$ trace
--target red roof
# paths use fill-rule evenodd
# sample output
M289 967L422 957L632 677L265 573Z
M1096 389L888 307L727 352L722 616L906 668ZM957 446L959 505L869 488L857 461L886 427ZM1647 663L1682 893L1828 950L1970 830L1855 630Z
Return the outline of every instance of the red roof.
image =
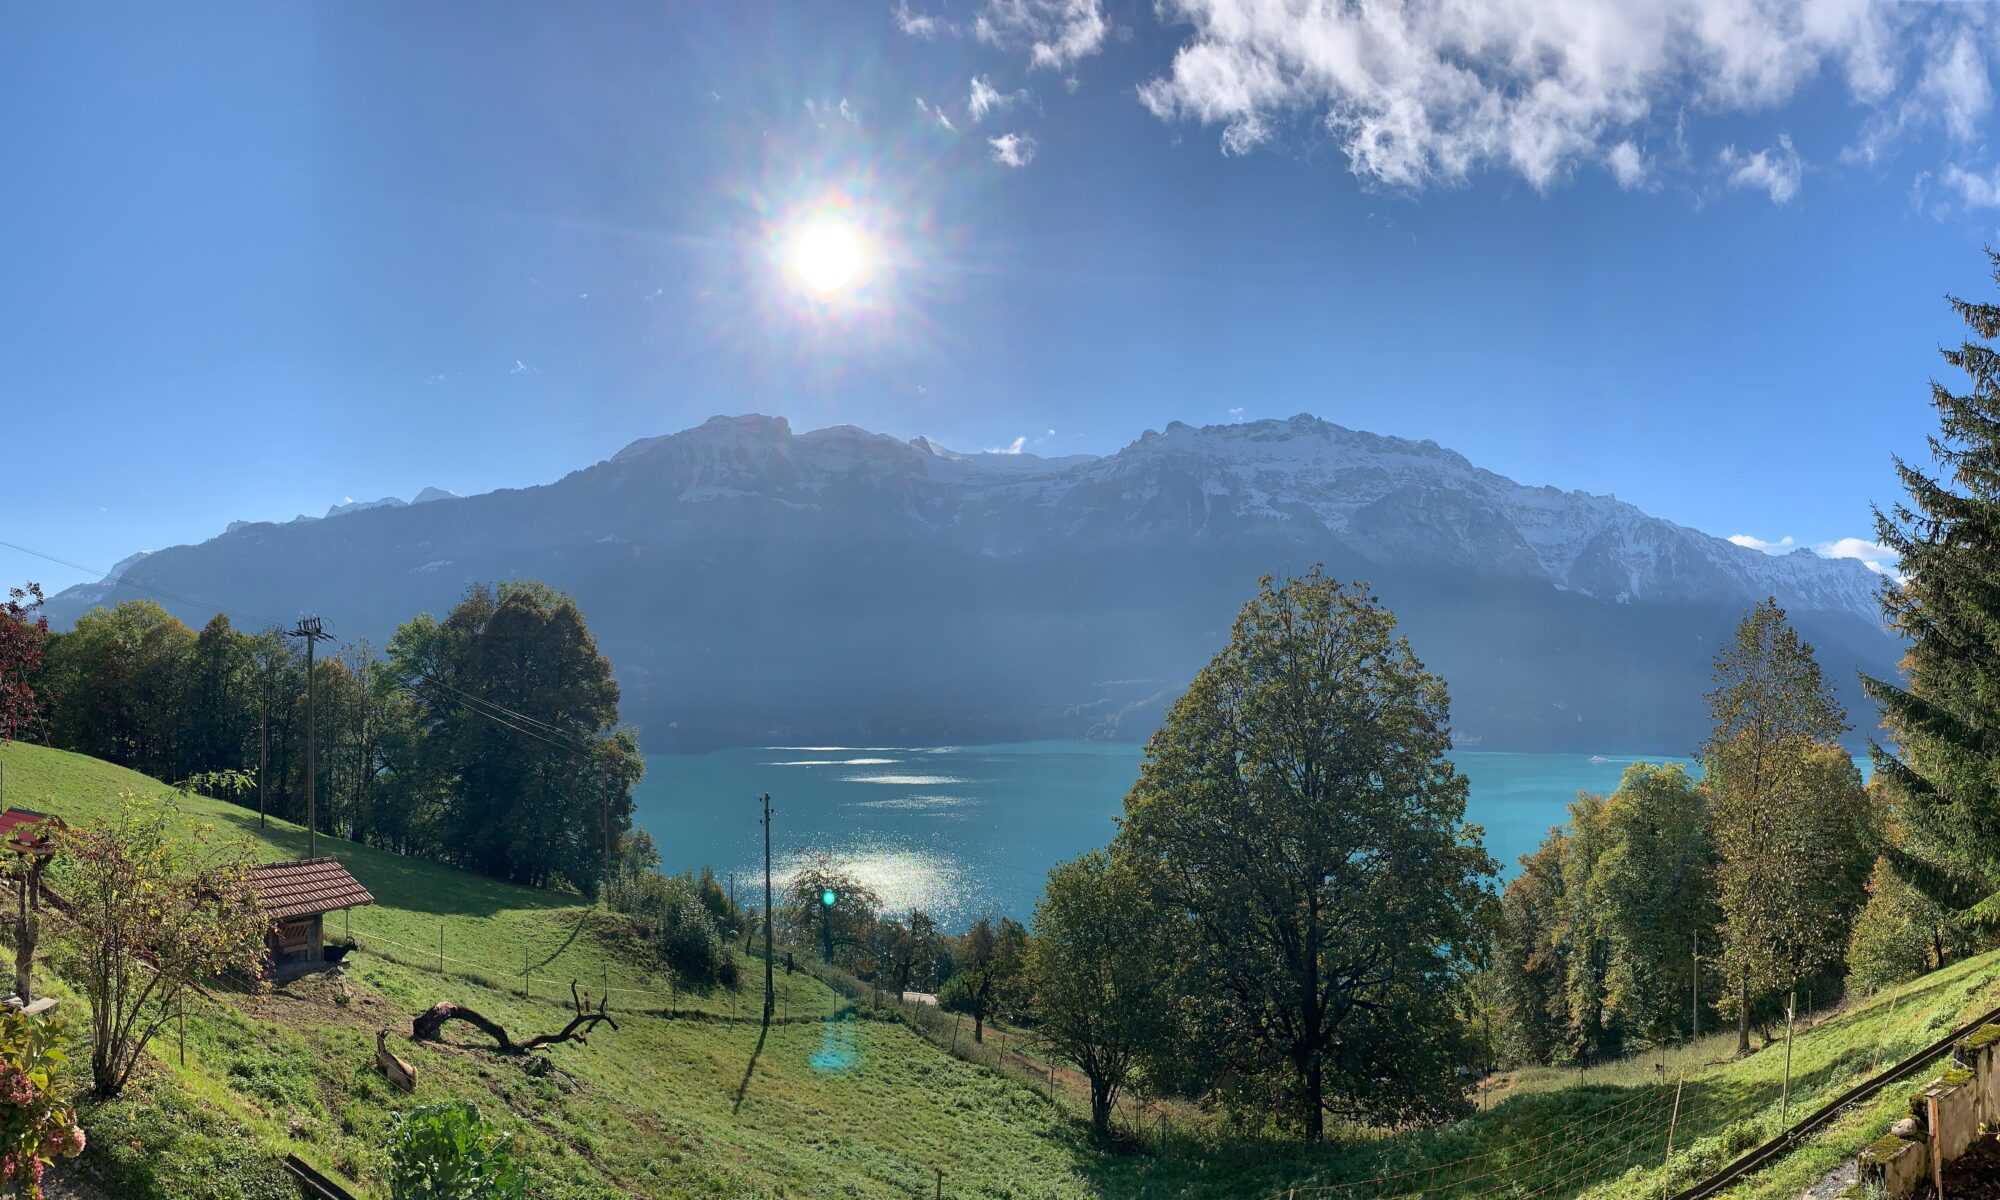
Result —
M259 864L252 868L249 881L267 916L275 921L324 913L373 903L373 896L336 860L328 856L305 860Z
M17 838L25 844L32 846L40 842L40 836L34 828L49 819L49 815L32 810L9 808L0 813L0 843Z

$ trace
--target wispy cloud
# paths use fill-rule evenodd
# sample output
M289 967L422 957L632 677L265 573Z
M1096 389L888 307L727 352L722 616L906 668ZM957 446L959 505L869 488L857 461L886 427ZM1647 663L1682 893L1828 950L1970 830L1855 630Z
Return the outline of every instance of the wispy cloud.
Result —
M1748 534L1736 534L1728 536L1727 540L1736 545L1756 550L1768 554L1774 554L1790 550L1795 544L1794 539L1788 535L1774 541L1767 541Z
M912 10L906 0L899 0L893 14L900 32L929 41L944 35L955 35L958 29L955 25L934 14Z
M988 77L975 75L970 81L967 110L971 120L976 123L992 112L1003 111L1019 104L1032 101L1032 94L1024 88L1009 92L1002 92L993 86Z
M1015 455L1022 454L1027 441L1026 436L1017 436L1007 447L988 448L986 452L993 454Z
M843 97L836 102L818 101L808 99L804 101L804 107L808 114L822 130L828 128L828 122L836 118L851 126L857 126L861 123L858 110L848 99Z
M1019 168L1027 166L1033 161L1037 148L1036 140L1032 136L1025 134L1008 133L988 139L992 160L1010 168Z
M1969 170L1958 164L1950 164L1945 167L1941 177L1942 184L1956 194L1961 204L1968 209L2000 207L2000 167L1985 171Z
M521 360L517 359L509 370L509 375L540 374L539 369L526 364Z
M1789 135L1781 134L1777 145L1746 155L1733 145L1727 146L1718 154L1718 163L1727 174L1727 183L1731 188L1764 190L1774 204L1785 204L1795 197L1800 189L1803 167L1799 156L1794 149Z
M956 127L941 106L933 107L920 97L914 97L916 106L920 115L926 122L950 132L956 132Z
M1111 30L1099 0L987 0L974 22L974 32L979 39L1002 49L1027 49L1032 67L1062 70L1099 51Z

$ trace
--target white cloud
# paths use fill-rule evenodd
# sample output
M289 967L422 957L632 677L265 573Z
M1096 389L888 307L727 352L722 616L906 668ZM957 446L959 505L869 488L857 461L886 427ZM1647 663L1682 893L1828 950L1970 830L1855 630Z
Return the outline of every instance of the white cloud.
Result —
M1940 181L1948 188L1956 192L1962 204L1968 209L2000 207L2000 167L1981 173L1975 170L1969 170L1957 163L1945 166Z
M1852 99L1873 104L1891 92L1896 78L1898 7L1869 0L1821 0L1804 4L1743 0L1379 0L1368 3L1277 3L1270 0L1159 0L1162 20L1192 26L1167 72L1140 84L1140 99L1160 119L1219 126L1232 153L1248 147L1272 122L1308 116L1334 137L1357 176L1410 188L1461 183L1477 170L1508 169L1543 191L1563 181L1581 162L1606 161L1616 147L1684 103L1701 112L1750 112L1778 106L1830 71L1840 74Z
M933 14L912 11L906 0L900 0L893 14L898 27L904 34L927 40L932 40L943 34L956 34L956 27Z
M1025 88L1009 93L1004 93L993 87L986 76L975 76L971 79L967 106L970 118L975 123L981 120L990 112L1003 111L1018 104L1032 100L1032 96Z
M1018 455L1022 453L1027 440L1024 436L1017 436L1008 446L997 448L988 448L986 452L991 454Z
M539 370L526 364L521 360L517 359L509 370L509 375L534 374L540 374Z
M1778 144L1746 156L1733 145L1725 147L1718 155L1718 163L1728 175L1727 182L1731 188L1752 188L1765 190L1774 204L1784 205L1798 194L1802 177L1802 163L1788 136L1781 133Z
M1221 137L1221 148L1224 154L1230 156L1244 155L1270 139L1273 133L1270 123L1258 114L1247 114L1226 126Z
M1649 181L1649 171L1643 155L1634 142L1628 139L1620 142L1610 148L1605 154L1605 164L1620 187L1629 190L1643 188Z
M1010 133L988 139L991 150L990 156L993 161L1012 168L1024 167L1032 163L1038 145L1031 135Z
M983 41L1004 49L1028 48L1032 67L1062 70L1100 50L1110 29L1098 0L988 0L974 22L974 33Z
M1919 56L1923 66L1913 91L1879 110L1861 125L1858 142L1841 152L1842 161L1874 164L1887 156L1905 133L1936 121L1958 142L1968 143L1975 140L1994 99L1984 53L1975 30L1962 25L1934 30L1924 39Z
M915 104L920 114L928 121L947 131L956 132L956 128L941 106L934 108L926 103L921 97L915 97Z
M1811 550L1822 558L1858 560L1876 573L1901 583L1904 577L1898 569L1899 556L1889 547L1859 538L1847 537L1812 545ZM1745 534L1735 534L1727 538L1731 543L1773 555L1797 551L1795 539L1788 535L1772 541Z
M1233 420L1240 420L1246 410L1242 407L1233 407L1228 410L1228 416Z
M1881 544L1854 537L1847 537L1816 545L1813 549L1823 557L1856 559L1873 571L1900 583L1905 579L1899 569L1900 557L1894 550Z

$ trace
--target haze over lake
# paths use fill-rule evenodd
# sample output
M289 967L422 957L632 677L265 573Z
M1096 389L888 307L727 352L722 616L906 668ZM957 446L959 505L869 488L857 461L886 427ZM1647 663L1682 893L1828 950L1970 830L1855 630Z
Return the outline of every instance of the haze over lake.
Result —
M762 848L757 797L768 790L774 806L773 864L781 877L805 851L828 848L853 864L894 912L919 906L954 927L988 909L1027 920L1051 865L1108 842L1143 755L1140 745L1061 741L980 746L918 748L801 746L735 749L697 755L653 755L635 797L637 823L656 837L666 870L711 864L722 875L735 870L738 899L758 901ZM1581 790L1609 792L1632 761L1688 761L1649 756L1460 752L1452 756L1471 784L1468 819L1485 827L1485 844L1509 876Z

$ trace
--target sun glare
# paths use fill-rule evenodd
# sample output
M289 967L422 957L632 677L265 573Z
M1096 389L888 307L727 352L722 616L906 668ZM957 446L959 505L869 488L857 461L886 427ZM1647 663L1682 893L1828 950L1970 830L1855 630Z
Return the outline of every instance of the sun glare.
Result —
M807 288L822 295L833 295L856 280L864 264L864 248L861 240L853 228L841 221L821 218L808 222L796 234L791 263L798 278Z

